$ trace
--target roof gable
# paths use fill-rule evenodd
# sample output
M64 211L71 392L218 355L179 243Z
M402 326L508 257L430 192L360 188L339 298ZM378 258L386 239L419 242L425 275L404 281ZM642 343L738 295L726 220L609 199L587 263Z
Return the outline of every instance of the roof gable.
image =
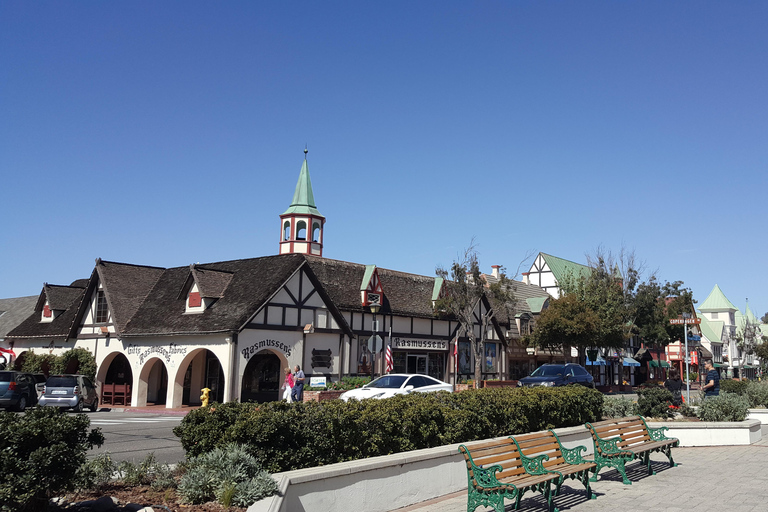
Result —
M130 320L138 310L143 302L165 271L163 268L104 261L97 258L95 271L104 291L112 318L118 333L122 333ZM96 287L92 286L90 293L94 293Z
M590 267L578 263L553 256L545 253L541 253L544 260L558 282L562 281L569 273L576 279L583 277L588 277L591 273Z
M698 309L703 312L724 311L736 311L738 310L726 297L717 284L716 283L713 289Z

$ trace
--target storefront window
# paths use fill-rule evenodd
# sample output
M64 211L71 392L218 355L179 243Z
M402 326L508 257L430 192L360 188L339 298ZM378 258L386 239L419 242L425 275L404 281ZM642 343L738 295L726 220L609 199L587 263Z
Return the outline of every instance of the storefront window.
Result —
M485 349L485 360L484 371L487 373L496 373L497 369L497 345L490 343L486 343L484 347Z
M445 357L443 353L430 353L428 361L428 375L439 380L444 380Z
M459 361L458 365L459 369L459 374L471 374L472 372L471 366L470 343L468 342L459 342L458 355Z

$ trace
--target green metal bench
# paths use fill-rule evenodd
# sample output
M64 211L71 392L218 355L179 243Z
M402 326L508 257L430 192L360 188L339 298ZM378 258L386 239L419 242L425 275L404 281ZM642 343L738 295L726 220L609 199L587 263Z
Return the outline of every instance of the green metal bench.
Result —
M589 471L594 471L596 467L595 463L583 459L579 453L587 449L582 446L571 449L564 448L554 431L547 431L474 444L471 449L462 444L458 450L464 455L467 466L468 478L468 502L467 511L472 512L480 505L492 507L496 512L504 512L504 499L514 500L514 508L518 509L523 495L528 491L541 492L545 499L549 510L557 512L552 499L559 494L561 486L566 479L578 479L584 484L588 498L595 498L589 486Z
M585 424L591 433L594 445L594 461L597 465L592 481L596 481L598 472L605 467L611 467L617 469L621 475L625 485L632 485L626 474L625 464L633 460L638 459L647 466L648 475L656 474L651 468L650 454L654 452L660 452L666 455L671 466L675 466L671 453L672 448L679 445L679 439L666 437L664 431L669 429L664 427L656 429L648 427L644 419L640 415Z

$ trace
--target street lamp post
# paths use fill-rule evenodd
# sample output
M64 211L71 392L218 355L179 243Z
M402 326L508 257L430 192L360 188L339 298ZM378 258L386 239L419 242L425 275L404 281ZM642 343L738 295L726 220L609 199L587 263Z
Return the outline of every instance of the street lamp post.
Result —
M688 378L690 374L689 369L689 364L690 356L688 350L688 335L687 337L688 324L684 323L683 326L684 333L685 367L686 393L686 403L690 405L690 382ZM684 320L691 317L691 313L687 313L683 312L682 315Z
M374 379L374 372L377 347L378 331L378 327L377 314L381 308L381 303L371 303L369 307L373 315L372 324L372 329L373 333L371 337L372 341L371 354L371 359L370 363L371 367L371 381L375 380Z

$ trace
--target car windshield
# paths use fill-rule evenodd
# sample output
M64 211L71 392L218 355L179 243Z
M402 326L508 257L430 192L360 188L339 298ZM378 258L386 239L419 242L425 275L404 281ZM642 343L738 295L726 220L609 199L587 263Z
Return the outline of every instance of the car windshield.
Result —
M54 376L47 379L46 386L49 387L73 387L76 385L76 381L75 377L59 376Z
M383 376L375 380L364 386L364 387L369 388L400 388L403 384L407 377L398 375L386 375L388 376Z
M564 372L564 366L541 366L534 371L531 375L533 377L549 377L562 376Z

